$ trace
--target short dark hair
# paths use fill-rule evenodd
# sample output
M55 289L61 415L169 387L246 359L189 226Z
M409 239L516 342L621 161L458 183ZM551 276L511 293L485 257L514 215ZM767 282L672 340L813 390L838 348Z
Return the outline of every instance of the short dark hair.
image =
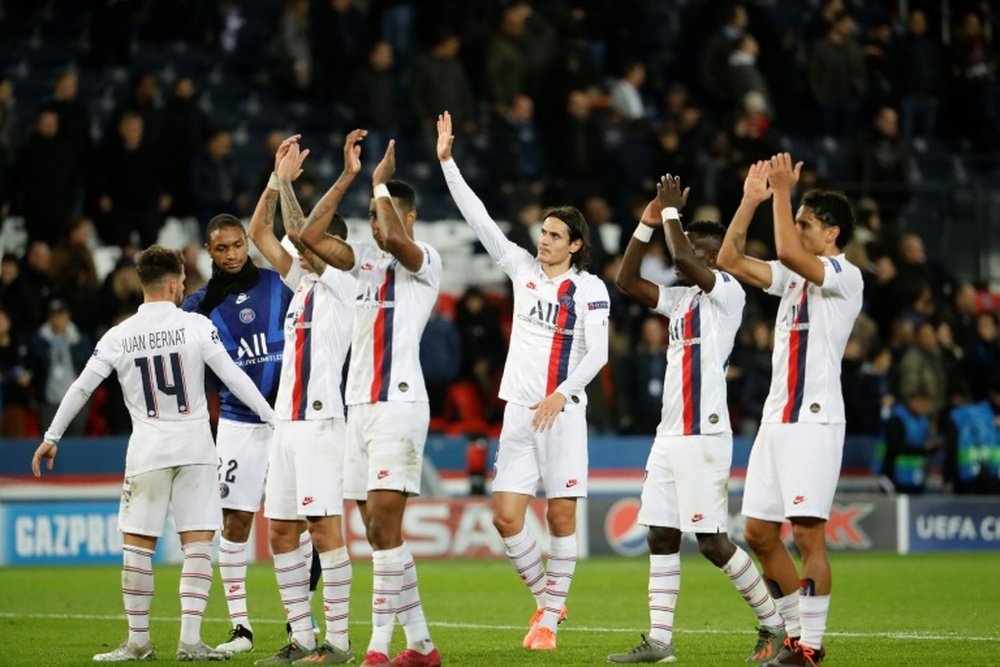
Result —
M333 216L327 230L329 233L337 236L346 241L348 237L348 227L345 218L338 212L334 212Z
M178 250L169 249L158 245L153 245L140 253L136 261L136 269L141 285L147 286L157 282L169 275L181 276L184 271L184 263L181 254Z
M206 228L205 235L206 239L210 239L212 234L218 230L229 227L237 228L246 235L246 233L242 223L238 218L230 214L224 213L215 216L210 220Z
M815 189L806 192L802 199L801 205L810 208L816 217L826 226L836 226L840 229L836 242L837 247L843 249L852 239L855 222L854 212L848 199L843 193L836 191Z
M416 192L414 187L405 181L393 179L387 182L386 185L389 191L391 197L399 200L403 207L405 213L416 209Z
M572 254L571 263L577 270L582 271L586 269L589 263L589 257L591 245L589 226L584 216L576 207L568 206L549 207L543 211L541 217L543 221L549 216L563 221L569 229L569 241L582 240L582 245L579 250Z
M688 224L685 228L685 231L690 234L696 234L711 237L717 239L721 244L725 237L726 229L722 224L716 221L704 220L699 220Z

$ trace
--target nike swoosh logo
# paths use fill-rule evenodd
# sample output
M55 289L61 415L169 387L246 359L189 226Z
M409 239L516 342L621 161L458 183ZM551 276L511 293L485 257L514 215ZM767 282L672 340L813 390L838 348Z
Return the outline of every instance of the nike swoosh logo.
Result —
M249 298L248 294L242 293L237 298L235 302L236 304L240 304L248 300Z

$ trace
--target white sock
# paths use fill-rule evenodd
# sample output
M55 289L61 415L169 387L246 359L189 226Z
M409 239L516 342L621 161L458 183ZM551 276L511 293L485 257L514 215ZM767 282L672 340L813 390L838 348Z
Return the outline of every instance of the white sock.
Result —
M246 551L247 543L232 542L220 536L218 564L225 594L226 601L232 626L243 625L248 631L252 629L248 616L245 585L247 568Z
M427 625L420 597L417 579L417 573L414 559L406 541L402 546L404 553L404 567L401 588L397 605L396 613L406 635L407 647L425 655L431 652L434 648Z
M192 542L182 546L184 557L180 581L181 622L180 641L187 644L198 644L201 640L200 629L211 586L213 574L211 556L212 542Z
M122 590L125 610L129 627L128 642L136 646L145 646L150 643L149 630L149 613L154 587L151 559L154 552L148 549L129 545L123 545Z
M770 594L754 563L744 550L737 546L735 552L730 560L720 568L729 578L737 590L755 613L761 625L772 628L783 628L784 623Z
M518 574L528 587L535 599L538 609L544 605L545 579L545 570L542 563L542 553L534 537L525 525L519 533L513 536L503 538L506 554Z
M404 566L404 548L400 546L392 549L373 551L372 636L367 650L388 655L395 622L395 615L402 582Z
M817 650L821 648L829 609L830 595L821 596L799 595L799 605L801 621L801 632L800 643Z
M672 627L676 602L679 593L680 579L680 556L676 553L667 555L651 554L648 590L650 621L649 641L665 646L672 643Z
M785 623L786 632L789 637L799 637L801 633L800 620L800 596L798 591L797 591L775 599L775 603Z
M275 554L273 559L277 582L282 603L286 611L287 620L291 627L293 640L305 649L315 649L315 638L312 632L308 599L309 569L303 561L301 551L296 550L282 554Z
M562 610L565 605L575 569L578 551L576 534L567 536L550 538L550 553L547 565L544 612L539 622L539 627L546 627L554 632L557 630L558 620Z
M348 627L350 592L352 577L352 564L345 546L337 549L319 554L323 575L323 597L326 625L326 641L338 649L347 650L349 646Z

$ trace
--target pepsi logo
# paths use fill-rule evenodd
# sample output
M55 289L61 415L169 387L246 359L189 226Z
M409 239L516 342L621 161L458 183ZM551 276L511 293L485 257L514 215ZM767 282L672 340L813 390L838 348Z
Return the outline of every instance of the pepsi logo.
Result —
M641 555L647 552L646 536L648 531L646 527L638 523L638 516L640 508L640 501L635 498L623 498L613 504L607 513L604 524L605 536L612 549L620 555L631 556Z

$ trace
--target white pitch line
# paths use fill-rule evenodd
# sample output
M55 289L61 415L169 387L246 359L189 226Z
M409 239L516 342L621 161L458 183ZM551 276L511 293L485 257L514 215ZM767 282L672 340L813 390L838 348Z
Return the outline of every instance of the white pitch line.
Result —
M826 632L824 636L855 638L875 638L895 640L955 641L1000 642L1000 636L936 635L912 632L859 632L833 631ZM105 620L122 621L126 620L124 615L74 614L0 612L0 618L50 620ZM524 630L524 625L485 624L439 621L430 621L429 625L435 627L463 629L498 630ZM642 630L634 628L597 627L566 625L560 628L560 632L611 633L636 633ZM690 629L678 628L674 633L701 635L744 635L753 631L745 629ZM255 618L253 623L266 624L285 624L286 620L259 618ZM180 622L178 617L150 617L151 622ZM205 617L204 622L229 623L229 619ZM352 625L370 625L370 621L352 621Z

